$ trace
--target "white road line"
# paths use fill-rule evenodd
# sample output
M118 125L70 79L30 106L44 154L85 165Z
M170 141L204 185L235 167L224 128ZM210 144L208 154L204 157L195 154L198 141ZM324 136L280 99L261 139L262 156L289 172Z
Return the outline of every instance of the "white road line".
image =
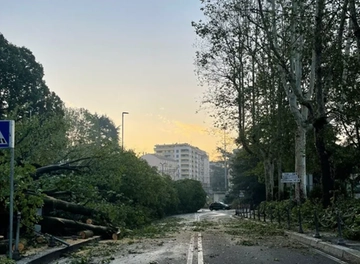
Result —
M203 260L203 253L202 242L202 238L201 233L198 233L198 264L202 264L204 263Z
M190 241L190 243L188 251L187 260L187 264L192 264L193 259L194 243L194 234L192 234Z
M337 258L330 255L319 250L313 248L312 250L319 254L324 256L325 257L334 261L340 264L347 264L347 262L345 262Z

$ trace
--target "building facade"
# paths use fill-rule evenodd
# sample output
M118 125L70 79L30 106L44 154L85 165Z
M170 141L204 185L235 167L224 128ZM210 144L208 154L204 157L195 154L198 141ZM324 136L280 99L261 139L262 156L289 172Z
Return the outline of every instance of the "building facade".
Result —
M176 160L179 167L179 179L192 179L200 181L204 187L205 191L208 191L210 187L210 177L209 158L206 152L198 148L186 143L181 144L173 144L155 145L154 151L158 155L168 158Z
M177 180L180 179L180 171L177 160L165 157L161 155L155 154L146 154L142 156L141 155L141 159L146 160L149 165L153 167L156 167L159 173L165 175L165 174L170 176L173 180Z

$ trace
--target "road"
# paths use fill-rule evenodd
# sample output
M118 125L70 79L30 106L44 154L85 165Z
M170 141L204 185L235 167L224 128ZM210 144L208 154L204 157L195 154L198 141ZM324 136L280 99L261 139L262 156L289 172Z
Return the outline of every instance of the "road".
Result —
M113 242L103 242L91 252L104 252L88 259L88 263L103 263L118 264L122 263L131 264L232 264L236 263L253 264L272 263L311 264L325 264L346 263L322 254L298 243L290 240L280 231L264 225L235 217L233 210L225 211L216 211L202 210L197 213L176 216L181 219L178 231L159 238L145 238L134 240L119 240L115 247ZM53 263L72 263L67 258Z

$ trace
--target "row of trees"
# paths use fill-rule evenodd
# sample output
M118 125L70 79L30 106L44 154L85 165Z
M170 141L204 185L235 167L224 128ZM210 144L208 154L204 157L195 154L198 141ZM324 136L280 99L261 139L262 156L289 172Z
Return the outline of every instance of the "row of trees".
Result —
M267 201L281 197L283 187L280 181L281 173L295 171L301 179L301 184L296 184L296 198L300 198L301 194L306 195L306 176L310 171L321 184L323 206L329 205L337 180L341 181L358 172L359 144L359 107L360 93L358 88L360 79L360 19L359 14L360 2L356 0L330 1L318 0L314 1L300 0L201 0L204 19L192 24L198 37L198 50L196 54L197 73L201 82L208 85L208 91L204 97L203 103L211 106L218 126L231 126L238 131L237 141L250 157L256 158L262 166L263 175L260 179L265 185Z
M135 228L167 215L182 212L193 212L205 205L206 195L199 181L190 180L172 181L170 177L159 175L155 168L150 167L145 161L138 158L134 152L120 149L118 128L110 118L104 115L94 114L85 109L66 108L60 98L48 88L43 78L43 68L35 59L34 55L26 48L16 46L10 43L0 33L0 111L1 119L11 119L16 121L15 150L15 211L22 212L22 225L32 230L33 224L40 219L36 215L37 208L42 207L44 200L50 205L55 205L58 199L88 208L87 212L99 212L95 217L95 222L102 223L106 220L119 227ZM7 236L9 195L9 151L3 150L0 154L0 233ZM66 215L73 220L81 220L79 216L49 206L51 216L62 217Z

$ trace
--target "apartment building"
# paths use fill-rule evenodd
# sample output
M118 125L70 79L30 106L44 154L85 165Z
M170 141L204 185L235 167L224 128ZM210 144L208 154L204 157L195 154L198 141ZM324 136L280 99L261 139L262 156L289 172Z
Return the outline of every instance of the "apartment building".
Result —
M150 166L155 167L156 167L159 173L162 174L169 175L173 180L177 180L180 179L180 171L177 160L165 157L161 155L155 154L146 154L140 157L140 158L145 160Z
M210 177L209 158L206 152L202 150L187 143L177 144L171 144L155 145L154 149L155 153L164 157L173 159L177 161L180 171L180 179L192 179L200 181L203 185L204 189L207 190L210 188Z

